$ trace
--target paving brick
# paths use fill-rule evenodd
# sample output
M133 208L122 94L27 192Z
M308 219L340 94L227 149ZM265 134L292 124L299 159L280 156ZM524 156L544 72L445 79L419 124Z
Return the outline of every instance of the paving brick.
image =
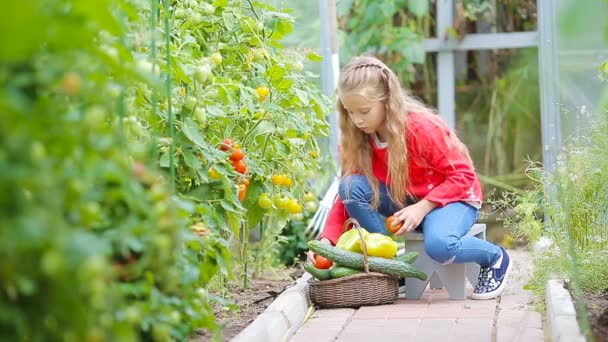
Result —
M362 307L355 313L354 319L387 319L410 318L422 318L428 305L427 303L421 303L413 300L411 303L406 303L389 305L375 306Z
M462 300L457 300L441 299L436 301L434 300L430 303L424 315L424 318L478 318L493 317L496 309L496 302L492 300L484 301Z
M371 340L379 340L394 339L400 341L409 341L414 337L420 323L420 319L395 319L393 320L352 320L340 334L337 341L351 342L362 341L368 342Z
M523 342L540 342L545 341L545 336L544 332L542 328L526 328L521 337L520 341Z
M355 313L355 309L326 309L322 310L316 310L290 340L294 342L329 341L333 341Z
M465 341L469 342L474 341L478 341L482 342L491 341L492 337L493 321L493 317L487 317L485 318L461 318L457 320L451 333L450 340L455 341Z
M456 319L429 319L425 318L422 321L416 332L414 341L442 341L448 339L449 336L451 336L453 329L456 323Z

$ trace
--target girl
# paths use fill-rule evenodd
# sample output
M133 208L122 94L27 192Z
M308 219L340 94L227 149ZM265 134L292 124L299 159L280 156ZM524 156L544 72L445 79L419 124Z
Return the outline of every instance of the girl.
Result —
M476 262L482 267L472 299L491 299L502 293L511 265L510 258L504 249L484 240L466 235L477 219L482 200L481 186L466 148L442 120L430 109L404 92L395 73L375 57L364 56L355 58L346 65L340 76L337 92L338 97L337 106L340 117L342 158L341 163L343 175L339 189L339 197L332 208L320 239L326 243L335 244L342 232L343 224L348 217L356 218L368 231L388 234L382 215L386 217L394 215L402 226L395 235L404 235L420 226L423 230L425 247L429 256L442 264Z

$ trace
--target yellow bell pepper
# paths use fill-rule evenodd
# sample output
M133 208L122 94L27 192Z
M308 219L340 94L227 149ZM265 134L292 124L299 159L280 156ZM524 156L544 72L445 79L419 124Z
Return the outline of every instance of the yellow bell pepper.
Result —
M367 252L368 256L382 257L383 258L392 259L395 257L398 247L397 243L390 237L379 233L371 233L364 237L364 240L367 248Z
M366 244L368 256L381 257L391 259L395 257L398 247L397 243L390 237L379 233L370 233L364 229L362 231L363 238ZM340 249L358 253L363 253L362 250L360 235L357 229L351 229L341 235L336 245L336 247Z
M341 235L339 239L336 244L336 247L340 249L358 253L362 253L361 246L361 241L358 229L350 229ZM363 228L361 232L364 238L370 233Z

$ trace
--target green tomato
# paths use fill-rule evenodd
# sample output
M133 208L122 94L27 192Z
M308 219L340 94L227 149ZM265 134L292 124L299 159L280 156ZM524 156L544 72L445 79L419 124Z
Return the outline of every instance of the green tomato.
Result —
M198 82L202 83L206 82L209 78L211 74L211 68L208 64L204 64L200 66L195 70L195 77Z
M258 200L258 204L261 208L268 209L272 207L272 204L273 202L268 193L263 193L259 196Z
M304 217L305 216L301 213L297 213L299 214L293 214L290 216L292 221L303 221Z
M274 204L280 209L286 209L288 206L290 200L287 196L279 194L276 194L274 198Z
M141 318L141 314L139 309L138 308L134 306L129 306L124 312L125 318L128 323L133 324L134 324L139 322Z
M81 222L87 226L95 223L99 221L101 213L101 206L96 202L89 202L84 205L80 207L80 212Z
M90 256L81 264L80 269L85 277L96 277L101 274L104 270L106 266L104 259L100 256Z
M91 130L97 131L102 128L105 124L106 116L106 112L104 108L97 105L90 108L86 111L85 116L84 122L86 127Z
M188 96L185 100L184 103L184 107L189 110L192 110L197 105L197 101L196 97L192 96Z
M255 49L257 50L254 50L253 55L255 61L262 61L264 59L264 55L259 49Z
M205 108L201 107L197 107L194 111L194 116L195 120L199 122L202 126L206 125L207 119L207 113Z
M222 64L223 59L222 55L219 53L215 52L210 56L211 60L214 64L214 65L218 66Z
M162 251L169 251L171 247L171 241L170 237L164 234L157 234L153 237L152 241L156 248L157 248Z
M315 201L315 197L313 193L309 192L305 194L304 197L305 202Z
M179 8L174 11L174 18L177 19L182 19L186 17L187 15L187 13L185 9Z
M171 312L169 316L170 318L170 322L174 325L176 325L180 323L181 321L181 314L177 311L175 310Z
M198 25L202 23L203 22L203 18L201 14L196 12L194 12L190 17L190 22L195 25Z
M50 276L57 274L63 267L64 262L63 261L63 257L60 253L55 250L49 250L43 254L41 261L41 270L45 275Z
M257 22L255 28L257 33L259 33L263 32L264 27L264 23L262 22Z
M32 159L35 162L39 162L43 160L46 156L46 150L43 144L39 141L33 141L30 147L30 151Z
M203 11L206 15L213 15L215 12L215 7L212 5L208 3L204 3L202 7Z
M318 207L316 202L314 201L309 201L305 203L305 207L308 212L312 212L311 213L316 211Z
M171 332L170 328L167 324L157 323L152 326L153 334L154 339L157 341L169 341L171 338Z

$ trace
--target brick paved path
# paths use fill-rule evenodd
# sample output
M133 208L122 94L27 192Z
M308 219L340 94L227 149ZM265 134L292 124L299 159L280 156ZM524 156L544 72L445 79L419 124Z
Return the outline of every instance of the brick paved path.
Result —
M494 300L478 301L470 299L471 288L466 300L450 300L445 290L433 290L427 289L421 299L417 300L400 299L396 304L390 305L363 307L359 309L344 309L316 310L306 323L300 328L290 341L295 342L347 341L377 342L392 338L401 341L464 341L468 342L481 341L489 341L510 342L514 341L531 342L544 341L542 315L534 310L534 299L531 293L523 289L523 285L530 276L530 254L520 250L514 250L509 252L514 262L514 268L507 287L502 296Z

